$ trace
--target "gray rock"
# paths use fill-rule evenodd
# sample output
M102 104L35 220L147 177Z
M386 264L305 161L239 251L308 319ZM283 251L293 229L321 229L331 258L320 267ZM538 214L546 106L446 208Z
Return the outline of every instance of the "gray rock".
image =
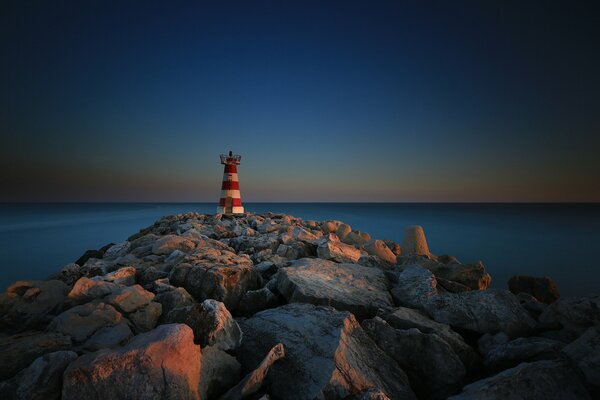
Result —
M81 277L74 285L68 295L68 298L71 303L80 304L89 302L96 299L100 299L104 297L120 290L121 286L115 283L107 281L99 277L88 278L86 277Z
M397 282L390 292L394 300L398 305L412 308L423 309L427 309L426 304L432 297L436 297L438 293L437 288L437 284L435 276L428 270L417 265L412 265L407 267L397 275Z
M361 251L355 247L336 240L332 240L328 238L319 244L317 248L317 254L320 259L330 260L341 263L355 263L361 258Z
M462 393L449 398L455 400L475 399L479 400L506 399L544 399L551 400L574 399L591 399L589 394L577 375L565 362L557 360L548 360L529 363L524 363L493 376L465 386Z
M131 242L125 241L114 245L108 248L104 253L101 258L105 260L113 260L124 255L128 253L131 245Z
M510 291L515 294L526 293L531 295L541 302L546 304L550 304L556 301L560 296L556 283L548 277L537 277L517 275L510 278L508 285Z
M337 233L336 234L340 240L343 240L352 230L350 226L344 223L341 223L338 227L335 233Z
M484 359L484 366L488 372L495 373L515 366L523 362L530 362L557 358L564 344L558 341L536 337L530 337L526 338L518 338L514 340L499 344L486 353Z
M162 313L162 307L161 303L152 301L145 306L138 309L134 312L129 315L129 320L133 323L134 327L136 333L140 333L149 331L153 329L156 325Z
M186 324L192 328L194 333L195 342L203 346L215 346L222 350L229 351L234 350L239 346L242 336L242 331L223 303L211 299L207 299L203 303L174 309L166 317L166 323L172 323L177 322Z
M64 371L70 363L77 358L77 354L72 351L59 351L48 353L38 358L28 367L19 372L15 377L8 381L0 382L0 395L3 399L30 400L43 400L60 399L62 386L62 376Z
M276 307L280 302L279 297L270 291L268 287L264 287L258 290L250 291L246 292L242 298L236 311L240 315L244 315L248 316L265 309Z
M199 399L198 389L200 374L201 356L200 347L193 343L193 331L184 324L160 325L154 330L137 336L125 346L111 351L106 350L84 355L69 365L64 374L62 396L62 400L79 399L153 399L157 398L174 399Z
M170 255L173 251L178 250L185 252L189 252L195 248L195 243L191 240L180 236L174 235L167 235L155 241L152 248L152 253L158 255Z
M337 309L350 311L360 320L376 315L378 309L393 306L392 300L387 289L387 282L383 272L377 269L364 267L356 264L340 264L320 259L303 259L292 262L290 267L280 269L277 279L277 289L287 301L309 303L317 305L331 305Z
M340 312L330 307L296 303L260 312L249 318L240 322L244 334L239 359L247 370L254 369L261 361L266 353L278 343L284 344L286 354L285 358L272 365L267 376L270 394L275 398L284 398L290 400L324 398L342 398L375 386L381 388L390 398L407 399L415 398L410 388L407 377L394 360L377 347L359 325L353 315L347 312Z
M600 396L600 335L597 328L590 328L576 340L567 346L563 348L563 352L579 369L592 389L595 396Z
M157 294L154 300L162 305L161 320L165 316L172 310L176 308L183 307L194 303L192 296L183 288L175 288L174 290L170 290L162 292Z
M140 285L145 286L154 282L159 279L162 279L168 277L168 272L162 271L154 267L150 267L141 272L139 281Z
M115 325L106 326L99 329L83 344L82 348L87 351L96 351L101 349L114 348L125 344L133 335L133 334L125 318Z
M48 330L61 333L70 336L75 342L80 343L85 341L94 333L102 327L115 325L120 322L123 315L110 305L103 303L87 303L67 310L54 318L50 324Z
M0 337L0 380L6 379L11 377L21 370L29 365L37 358L47 353L69 349L72 344L71 338L60 333L52 332L28 332L6 337Z
M215 399L234 386L240 379L241 366L235 358L227 353L213 346L202 347L202 359L200 383L199 389L200 399Z
M561 298L547 307L539 317L539 322L548 327L553 327L556 329L564 328L566 335L572 340L576 339L590 327L596 326L600 326L600 295L590 295L585 297L575 298Z
M491 277L486 271L481 261L472 264L450 263L445 264L433 261L431 261L424 264L424 266L432 271L436 277L451 281L456 282L465 286L472 290L483 290L487 289L491 281Z

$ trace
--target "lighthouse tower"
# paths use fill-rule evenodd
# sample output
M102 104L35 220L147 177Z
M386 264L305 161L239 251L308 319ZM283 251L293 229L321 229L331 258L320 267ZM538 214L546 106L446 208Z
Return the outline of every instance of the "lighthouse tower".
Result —
M217 213L232 215L237 215L245 213L241 200L237 170L237 167L240 163L241 155L234 155L230 150L228 155L220 155L221 164L224 164L224 172L222 184L220 200L217 209Z

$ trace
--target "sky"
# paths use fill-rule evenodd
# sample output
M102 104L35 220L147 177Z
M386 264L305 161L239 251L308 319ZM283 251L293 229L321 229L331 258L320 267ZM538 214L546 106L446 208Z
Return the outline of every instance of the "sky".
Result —
M233 2L25 1L19 0L0 3L0 202L88 201L218 201L223 170L218 155L230 151L243 156L239 171L242 200L260 202L352 201L371 202L600 202L600 14L594 2L470 1L465 2L369 1L253 1Z

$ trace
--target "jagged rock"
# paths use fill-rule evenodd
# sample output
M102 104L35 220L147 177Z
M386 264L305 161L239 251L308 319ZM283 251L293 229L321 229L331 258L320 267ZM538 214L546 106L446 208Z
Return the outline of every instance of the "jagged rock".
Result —
M280 343L272 348L255 370L250 373L240 382L234 387L230 389L227 393L220 398L220 400L233 400L242 399L255 393L259 390L263 383L271 365L285 356L284 346Z
M438 295L436 279L434 275L428 270L417 265L413 265L407 267L397 275L396 284L390 291L394 300L398 305L413 308L422 309L426 309L425 305L429 299Z
M236 311L240 315L250 315L268 308L276 307L280 302L278 296L271 292L267 286L260 289L246 292L242 298Z
M322 398L341 398L375 386L381 388L390 398L407 399L414 398L406 376L394 360L377 347L362 329L352 314L338 311L330 307L296 303L259 312L252 317L239 322L244 333L239 359L246 369L253 369L259 364L265 353L279 343L284 345L286 354L285 358L271 366L267 376L269 392L273 397L291 400Z
M114 260L128 253L131 245L130 241L126 241L111 246L105 251L101 258L105 260Z
M488 400L497 399L545 399L549 400L576 399L590 399L589 394L577 375L565 362L557 360L547 360L530 363L524 363L493 376L470 384L464 387L462 393L449 398L453 400L482 399Z
M479 366L481 361L475 350L465 342L461 335L455 332L447 325L434 321L427 317L417 310L402 307L398 307L392 311L383 313L381 317L393 327L397 329L407 329L416 328L424 333L435 334L449 344L468 370L473 370Z
M83 344L82 348L87 351L96 351L101 349L118 347L122 345L130 339L133 335L128 323L125 319L121 319L121 321L115 325L106 326L99 329Z
M201 303L174 309L166 316L166 322L171 323L176 322L185 323L193 329L195 342L203 346L215 346L220 349L228 351L237 349L241 341L242 331L227 309L224 304L215 300L209 299Z
M600 335L597 328L590 328L576 340L570 344L563 348L563 352L579 369L592 389L595 396L600 396Z
M316 256L316 252L314 246L304 242L293 242L287 245L281 243L277 249L277 255L284 257L290 260L293 260L306 257Z
M396 264L396 256L387 246L383 241L379 240L375 240L367 243L364 245L364 249L370 254L378 257L385 262L392 265Z
M497 345L485 354L484 363L486 370L493 373L513 367L523 362L530 362L557 358L561 349L565 344L554 340L536 337L529 337L527 338L520 338Z
M402 252L401 247L399 244L393 241L389 240L384 240L385 243L392 252L397 256L401 255Z
M103 279L107 281L126 286L130 286L135 284L136 270L134 267L124 267L119 269L104 276Z
M480 261L473 264L449 263L444 264L439 262L431 261L424 264L424 266L434 273L436 277L459 283L473 290L483 290L487 289L491 281L491 276L486 272L482 262Z
M531 295L527 293L520 293L516 295L522 307L527 310L532 317L536 319L540 316L542 312L546 309L547 305L544 303L539 302L536 298Z
M50 331L58 332L72 337L73 341L80 343L83 342L102 327L115 325L120 322L123 315L110 305L103 303L87 303L67 310L54 318L48 327Z
M346 235L342 240L345 243L357 247L361 247L372 241L371 237L368 233L359 231L357 230L353 230ZM393 263L395 264L395 255Z
M100 299L112 293L114 293L120 290L121 286L115 283L106 281L100 277L86 278L88 277L82 277L76 281L76 282L68 295L68 299L75 304L80 304L89 302L96 299Z
M10 399L21 400L43 400L60 399L62 386L62 376L69 363L73 361L77 358L77 354L72 351L58 351L56 352L48 353L38 358L26 368L21 371L14 377L8 381L0 382L0 397L6 400Z
M161 320L165 316L172 310L176 308L183 307L194 303L192 296L183 288L175 288L174 290L170 290L162 292L157 294L154 300L162 305Z
M145 306L138 309L134 312L129 315L129 320L133 323L134 327L136 333L140 333L149 331L153 329L156 325L162 313L162 305L158 302L152 301Z
M215 399L234 386L239 380L240 376L241 366L235 358L227 353L213 346L202 347L202 361L200 383L199 389L200 399Z
M454 352L448 343L435 334L422 333L419 329L414 328L405 330L395 329L378 316L373 319L365 320L361 325L377 345L393 358L407 374L412 387L420 398L435 399L444 399L460 390L466 371L460 359Z
M140 275L139 281L140 285L145 286L154 282L159 279L167 278L169 274L167 272L159 270L154 267L149 267L144 270Z
M195 248L195 244L192 240L185 238L181 236L173 235L167 235L160 238L154 242L152 249L152 253L158 255L170 255L173 251L178 250L185 252L189 252Z
M422 226L410 226L405 229L404 233L403 246L402 244L403 253L406 254L428 255L430 254L424 232Z
M107 297L106 301L124 313L131 313L142 307L146 306L150 301L154 299L155 295L136 284L135 286L122 287L116 292Z
M554 327L557 329L563 328L565 336L573 340L578 337L590 327L595 326L600 326L600 295L590 295L585 297L575 298L561 298L547 307L539 317L539 322L544 325L550 327Z
M557 286L553 280L548 277L537 277L517 275L510 278L508 285L510 291L515 294L526 293L531 295L541 302L548 304L550 304L557 300L560 296Z
M180 323L170 325L161 325L152 331L135 336L126 346L110 351L102 351L85 355L70 364L64 374L62 396L62 400L79 399L84 398L88 400L99 399L152 399L156 398L175 399L199 399L198 391L201 362L200 347L193 343L193 331L187 326Z
M387 282L383 272L377 269L364 267L356 264L340 264L325 260L308 258L292 262L291 266L280 269L277 278L277 289L288 302L301 302L319 305L330 305L340 310L346 310L351 312L360 320L374 316L379 308L389 307L393 305L390 295L387 289Z
M269 234L271 235L249 236L242 236L235 238L229 240L229 245L237 252L253 253L257 253L263 250L271 250L271 252L275 252L279 245L279 240L275 234Z
M437 286L442 288L447 291L451 293L459 293L469 291L472 289L460 283L442 278L438 276L436 276Z
M18 281L9 286L5 293L0 294L0 330L11 332L15 333L30 329L39 329L45 327L53 316L61 312L68 292L68 286L61 281L55 280L48 281Z
M331 221L325 221L321 222L321 229L325 235L329 234L330 233L335 233L340 225L343 223L339 221L333 221L329 220Z
M341 263L355 263L361 258L361 251L353 246L351 246L336 240L333 236L328 237L319 244L317 248L317 254L319 258L335 261Z
M308 242L318 239L316 235L309 231L301 227L297 226L292 229L291 236L294 240Z
M87 261L87 257L82 264L76 263L71 263L66 265L57 273L52 275L51 279L59 280L63 282L68 286L72 286L79 278L83 276L84 272L81 266Z
M37 358L47 353L68 349L72 346L71 337L55 332L28 332L6 337L0 337L0 380L6 379L11 377L21 370L29 365Z
M342 240L352 231L351 227L347 224L343 223L341 223L338 227L335 233L337 233L336 234L340 240Z

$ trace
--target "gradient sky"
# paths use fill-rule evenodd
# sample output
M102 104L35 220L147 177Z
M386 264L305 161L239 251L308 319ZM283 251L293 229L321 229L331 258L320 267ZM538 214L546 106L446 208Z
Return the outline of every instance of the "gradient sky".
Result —
M3 1L0 7L0 201L218 201L222 169L217 155L231 150L243 155L239 173L242 201L600 201L600 12L591 2L474 1L470 2L350 2L296 1L190 2L28 1Z

